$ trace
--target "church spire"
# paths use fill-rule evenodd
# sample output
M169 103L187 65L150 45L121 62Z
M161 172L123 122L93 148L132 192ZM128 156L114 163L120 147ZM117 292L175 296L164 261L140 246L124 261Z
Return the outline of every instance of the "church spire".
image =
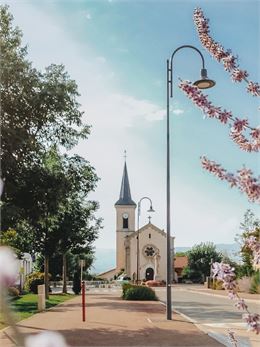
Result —
M134 205L136 206L135 202L132 200L131 195L129 182L127 168L126 160L125 159L123 174L121 185L121 187L119 199L115 204L116 205Z

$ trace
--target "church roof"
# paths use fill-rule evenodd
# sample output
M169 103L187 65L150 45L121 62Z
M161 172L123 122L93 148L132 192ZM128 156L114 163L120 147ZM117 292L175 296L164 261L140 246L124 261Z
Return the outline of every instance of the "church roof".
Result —
M139 233L141 233L145 230L149 228L150 228L159 233L163 236L166 237L166 234L164 230L158 228L158 227L151 223L148 223L139 229ZM137 236L138 232L138 230L136 230L136 231L132 233L129 235L128 236L129 238L133 238Z
M121 185L121 187L119 199L115 204L116 205L132 205L136 206L136 203L132 200L131 196L129 180L128 175L126 162L125 161L123 175Z

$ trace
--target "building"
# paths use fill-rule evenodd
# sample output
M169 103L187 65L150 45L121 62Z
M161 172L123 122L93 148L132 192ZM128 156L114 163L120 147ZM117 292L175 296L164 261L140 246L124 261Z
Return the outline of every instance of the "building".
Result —
M177 274L178 282L182 282L182 272L184 268L188 266L188 257L184 255L182 256L175 256L173 266L176 273Z
M166 265L167 261L166 256L166 233L161 229L154 225L150 222L143 226L139 230L136 230L136 204L132 199L126 161L124 166L119 199L115 202L116 218L116 268L98 275L109 280L116 274L122 271L133 280L135 280L137 276L137 237L139 233L139 280L162 280L166 281ZM173 237L172 239L172 247L173 245Z

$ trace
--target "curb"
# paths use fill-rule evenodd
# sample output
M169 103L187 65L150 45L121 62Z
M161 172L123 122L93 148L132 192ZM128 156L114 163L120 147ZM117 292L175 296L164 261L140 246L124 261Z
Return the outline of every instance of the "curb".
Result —
M230 300L227 296L218 294L210 293L205 293L200 291L185 289L183 289L183 291L187 291L192 293L204 295L217 297L226 299ZM259 305L260 301L255 299L250 299L244 298L245 301L253 303L258 303Z

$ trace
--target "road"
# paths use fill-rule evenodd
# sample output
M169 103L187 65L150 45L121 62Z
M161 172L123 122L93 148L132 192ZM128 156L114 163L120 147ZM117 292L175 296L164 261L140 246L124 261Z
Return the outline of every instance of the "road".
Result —
M248 346L260 346L260 338L252 332L247 332L246 324L241 320L242 312L237 310L233 301L224 296L208 295L208 294L196 292L196 286L179 285L172 288L172 309L177 311L196 324L198 327L217 339L224 344L228 346L227 329L231 329L235 332L239 342L239 347ZM246 300L250 311L255 312L260 312L260 303L256 301ZM166 299L166 292L165 288L157 288L156 291L157 295L161 301L165 303Z

